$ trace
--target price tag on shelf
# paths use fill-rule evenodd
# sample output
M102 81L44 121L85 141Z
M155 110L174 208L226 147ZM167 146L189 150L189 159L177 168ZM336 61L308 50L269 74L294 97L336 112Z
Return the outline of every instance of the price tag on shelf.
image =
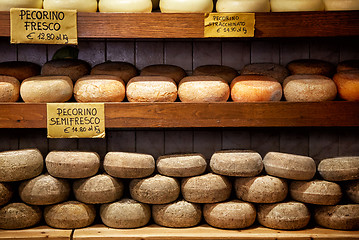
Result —
M77 45L78 41L77 38L77 10L49 10L37 9L15 8L10 9L11 35L11 43L48 44L73 44Z
M49 103L47 105L47 124L48 138L105 138L105 122L104 103Z
M254 13L210 13L205 15L204 37L254 37L255 15Z

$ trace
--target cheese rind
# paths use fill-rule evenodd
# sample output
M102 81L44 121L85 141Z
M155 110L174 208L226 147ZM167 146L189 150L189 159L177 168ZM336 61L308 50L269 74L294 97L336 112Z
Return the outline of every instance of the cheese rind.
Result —
M337 67L337 71L338 73L343 71L352 70L359 70L359 60L358 60L352 59L354 60L349 60L343 61L338 63ZM359 1L358 2L359 4Z
M10 0L12 1L6 0L0 0L0 11L10 11L11 8L37 8L41 9L43 5L43 4L42 0Z
M13 195L14 191L13 190L13 186L8 183L1 183L0 181L0 206L7 204L11 199Z
M336 68L333 64L327 61L315 59L298 59L300 60L295 60L288 63L286 67L290 71L292 75L323 75L328 77L332 77L335 72L335 68Z
M42 217L42 213L41 209L37 206L31 206L24 203L11 203L7 205L0 208L0 229L19 229L28 228L33 226L39 223Z
M150 0L130 0L132 1L124 0L99 0L99 11L102 12L131 12L150 13L152 10L152 1Z
M323 227L334 229L345 230L359 230L359 204L346 204L348 205L325 206L319 206L315 207L314 212L314 216L315 222L319 225Z
M15 102L19 99L20 93L20 83L16 78L9 76L1 76L0 74L0 102Z
M211 0L198 0L194 1L188 0L161 0L159 4L162 13L188 13L192 12L199 13L207 13L212 12L213 8L213 1Z
M127 62L113 61L108 61L94 66L91 70L91 75L112 75L120 77L126 84L129 80L137 75L137 68L132 64Z
M42 67L41 71L41 75L48 76L68 76L73 80L71 81L75 82L80 78L86 75L90 74L91 66L86 61L78 59L58 59L56 60L52 60L45 63Z
M194 69L193 74L193 76L211 76L220 77L224 80L230 84L233 79L237 76L238 76L238 71L237 71L233 68L228 66L218 65L202 65L204 66L200 66Z
M284 79L290 75L289 70L283 66L278 64L272 63L254 63L252 64L248 64L244 66L241 70L241 75L262 75L266 76L271 77L277 80L278 82L283 83Z
M269 12L270 10L270 4L269 0L218 0L216 4L216 11L219 12Z
M359 203L359 180L354 180L356 181L351 181L344 183L343 184L343 190L346 194L347 197L354 203Z
M347 157L339 157L323 159L319 164L318 167L318 171L321 176L326 180L331 181L342 181L355 180L359 179L359 156L349 156Z
M185 71L185 70L180 67L172 65L166 64L155 64L157 65L152 65L144 67L141 71L140 75L143 76L160 76L169 77L174 80L177 84L187 75Z
M305 11L324 11L324 5L323 0L271 0L271 11L274 12L286 12Z
M161 156L157 159L156 164L158 172L164 175L174 177L189 177L199 175L205 172L207 165L207 163L203 155L199 154L177 154L175 155L169 155Z
M338 73L334 75L333 79L337 87L339 96L343 99L349 101L359 101L359 69L357 70L353 70L343 71Z
M10 76L14 77L21 82L25 79L35 76L39 75L41 71L41 66L37 64L31 62L21 61L10 61L6 62L1 62L0 65L0 75L3 75ZM9 2L13 2L11 1L6 1Z
M357 0L323 0L324 2L326 12L327 11L346 11L359 10L359 1Z
M43 8L46 9L58 10L62 9L69 10L76 10L79 12L96 12L97 10L97 0L44 0L43 4Z

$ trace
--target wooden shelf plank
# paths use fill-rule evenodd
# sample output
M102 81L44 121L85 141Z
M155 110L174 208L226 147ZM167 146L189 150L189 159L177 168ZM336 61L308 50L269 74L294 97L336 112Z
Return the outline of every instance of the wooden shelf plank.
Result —
M39 240L43 239L60 240L70 240L71 238L72 230L63 230L51 228L47 226L40 226L35 228L16 230L0 230L0 240Z

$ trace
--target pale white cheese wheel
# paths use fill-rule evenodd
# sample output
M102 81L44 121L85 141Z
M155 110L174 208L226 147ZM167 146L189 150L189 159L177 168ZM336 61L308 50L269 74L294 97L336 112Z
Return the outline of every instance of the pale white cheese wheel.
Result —
M356 181L350 181L343 184L343 189L346 194L346 195L351 201L355 203L359 203L359 180L354 180Z
M97 0L44 0L43 4L43 8L46 9L60 10L63 9L68 10L66 9L72 10L70 9L76 10L79 12L96 12L97 10Z
M262 75L266 76L271 77L277 80L278 82L283 83L284 79L290 75L289 70L283 66L278 64L272 63L254 63L252 64L248 64L244 66L241 70L241 75Z
M359 230L359 204L346 204L348 205L325 206L319 206L315 207L314 212L314 218L317 224L323 227L334 229L345 230Z
M31 227L39 223L42 217L42 213L41 209L37 206L31 206L24 203L11 203L7 205L0 208L0 229L21 229Z
M323 0L324 2L326 12L327 11L346 11L355 10L359 10L359 0Z
M41 9L43 4L42 1L43 0L0 0L0 11L10 11L11 8L39 8Z
M143 76L162 76L169 77L174 80L177 84L187 75L184 69L180 67L172 65L166 64L154 64L156 65L152 65L144 67L141 71L140 75Z
M95 66L91 69L91 75L112 75L120 77L126 84L129 80L137 75L137 68L132 64L127 62L113 61L106 61L108 62L101 63Z
M305 11L324 11L324 5L323 0L271 0L271 11L274 12L286 12Z
M219 12L269 12L270 10L270 4L269 0L218 0L216 6L216 11Z
M188 13L192 12L201 13L207 13L212 12L213 8L213 1L211 0L198 0L194 1L190 0L160 0L160 1L159 5L162 13Z
M1 183L0 181L0 206L3 205L7 204L11 199L13 195L13 186L8 183Z
M347 157L339 157L324 159L319 163L318 167L318 171L321 176L326 180L331 181L340 181L355 180L359 179L359 156L349 156Z
M224 80L230 84L233 79L237 76L238 76L238 71L237 71L233 68L228 66L218 65L202 65L204 66L200 66L194 69L193 74L195 76L213 76L220 77Z
M42 66L41 71L41 75L48 76L64 76L62 75L69 76L72 80L73 82L77 81L79 78L84 76L90 74L91 67L89 63L83 60L77 59L55 59L57 60L52 60L47 62Z
M205 172L207 165L207 163L203 155L199 154L178 154L176 155L169 155L161 156L157 159L156 164L158 172L164 175L174 177L187 177L199 175Z
M15 102L19 99L20 93L20 83L16 78L9 76L1 76L0 74L0 102Z
M99 0L99 11L102 12L135 12L150 13L152 10L152 1L150 0L103 0Z

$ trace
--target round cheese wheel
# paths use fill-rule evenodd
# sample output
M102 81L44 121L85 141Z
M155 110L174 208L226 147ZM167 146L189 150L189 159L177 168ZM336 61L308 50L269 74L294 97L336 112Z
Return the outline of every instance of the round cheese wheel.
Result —
M132 1L124 0L99 0L99 11L102 12L135 12L150 13L152 10L152 1L150 0L130 0Z
M43 5L42 0L10 0L12 1L6 0L0 0L0 11L10 11L11 8L37 8L41 9Z
M337 72L340 72L350 70L359 70L359 59L357 60L349 60L343 61L339 63L338 62L337 68Z
M3 75L10 76L14 77L21 82L22 81L27 78L35 76L40 75L41 70L41 66L37 64L31 62L21 61L10 61L8 62L1 62L0 65L0 75ZM8 1L6 0L7 4L12 3L17 1ZM0 4L0 9L2 5L4 4ZM25 2L24 0L21 1ZM1 3L2 0L0 0Z
M306 203L318 205L334 205L338 203L341 199L342 195L341 187L337 183L320 180L314 180L309 182L303 181L295 181L291 182L289 187L290 195L294 200Z
M357 0L323 0L324 2L326 12L327 11L344 11L359 10L359 1Z
M323 227L334 229L345 230L359 230L359 204L346 204L348 205L325 206L317 206L314 210L314 218L317 224Z
M275 177L269 176L256 176L258 177L240 178L236 178L235 183L235 191L238 198L248 202L261 203L273 203L282 201L286 198L288 191L288 186L286 180Z
M188 13L192 12L201 13L207 13L212 12L213 8L213 1L211 0L198 0L194 1L186 0L161 0L159 4L161 12L164 13Z
M102 63L95 66L91 69L91 75L111 75L120 77L126 84L129 80L137 75L137 69L133 64L125 62L113 61L115 62L109 61Z
M350 181L343 184L344 192L345 192L347 197L353 202L355 203L359 203L359 180L354 180L356 181Z
M294 75L323 75L328 77L332 77L335 72L335 66L331 63L323 60L313 59L301 59L297 60L294 60L287 64L287 68L293 76Z
M214 203L224 201L230 197L232 185L230 181L227 177L211 173L210 173L199 176L191 177L182 179L181 190L182 190L182 194L185 200L190 202L199 203Z
M104 170L110 175L114 177L121 178L142 178L150 176L154 172L155 168L155 161L152 155L146 154L135 153L119 152L108 152L105 156L103 166L104 164Z
M195 103L208 102L225 102L228 100L230 93L230 89L228 83L220 77L210 76L190 76L182 79L179 85L178 89L178 93L179 97L182 102L191 102Z
M120 180L105 174L101 174L85 179L81 179L74 181L73 186L74 195L77 200L85 203L92 204L101 204L106 203L113 202L121 198L123 194L124 189L124 185Z
M283 83L284 79L289 76L290 73L289 73L288 69L281 65L273 63L252 63L254 64L249 64L245 65L241 71L241 75L262 75L266 76L271 77L277 80L278 82Z
M67 180L63 179L54 178L54 177L46 173L30 180L22 182L19 187L19 194L21 198L25 203L33 205L49 205L59 203L67 200L70 194L71 188L70 184Z
M158 172L162 174L167 176L178 177L189 177L193 176L200 175L206 171L207 163L203 155L199 154L179 154L177 155L169 155L161 156L157 159L156 164Z
M161 76L168 77L174 80L177 84L187 75L184 69L180 67L172 65L164 64L155 64L157 65L152 65L144 67L141 71L140 75L143 76Z
M20 181L32 178L40 175L43 169L44 164L43 157L40 151L36 149L26 149L24 150L19 150L0 152L0 182L9 182Z
M33 226L39 223L42 217L42 213L41 209L37 206L30 206L23 203L11 203L7 205L0 208L0 229L19 229L28 228Z
M316 172L316 165L314 160L310 157L292 154L283 153L275 152L268 152L265 156L263 160L264 167L267 174L274 176L288 179L299 180L309 180L313 178Z
M238 72L233 68L228 66L216 65L202 65L204 66L200 66L194 69L193 74L195 76L213 76L220 77L224 80L230 84L233 79L237 76L238 76Z
M323 0L271 0L271 11L274 12L287 12L306 11L324 11L324 7Z
M336 85L333 80L324 76L318 75L293 75L286 78L283 84L283 89L284 95L286 100L290 102L315 102L330 101L335 99L337 95L337 89Z
M216 6L216 11L219 12L269 12L270 10L270 4L269 0L218 0Z
M63 229L73 229L87 227L93 223L96 215L96 211L94 205L88 205L75 201L69 201L59 204L45 207L44 212L44 218L47 224L51 227Z
M135 179L131 180L130 185L130 193L132 198L140 202L151 204L162 204L169 203L175 201L178 197L180 193L180 186L178 180L174 178L170 177L164 176L158 174L144 179Z
M19 99L20 93L20 83L16 78L9 76L1 76L0 74L0 102L15 102Z
M125 84L122 79L116 76L106 75L90 75L81 78L77 80L74 89L74 96L77 102L122 102L125 97Z
M13 187L8 183L0 183L0 206L3 205L7 204L11 199L13 195Z
M267 76L255 75L247 75L245 76L239 76L234 79L231 84L231 97L234 102L251 102L272 101L280 101L282 97L282 86L278 81L273 78Z
M301 229L307 226L310 220L311 215L308 209L305 204L297 202L291 201L289 202L278 203L270 204L261 204L257 206L257 219L260 224L266 227L275 229L292 230Z
M107 226L113 228L121 228L125 229L132 228L138 228L146 225L150 221L151 215L151 210L149 205L142 203L136 201L132 199L125 198L113 203L105 204L101 205L100 210L100 215L103 223Z
M252 151L240 150L231 150L227 151L223 151L215 152L212 156L210 160L210 164L211 170L215 173L222 175L230 176L243 177L250 177L258 175L262 171L263 167L262 158L260 154L256 152Z
M45 160L47 169L50 174L55 177L62 178L68 178L73 179L90 177L96 174L99 168L100 164L100 158L98 154L94 152L86 152L64 151L51 151L47 156Z
M175 202L167 204L155 205L152 206L152 216L155 223L162 226L176 228L192 227L197 225L200 223L202 216L202 212L201 205L193 203L188 202L184 200L179 200Z
M46 9L61 10L63 9L76 10L79 12L96 12L97 10L97 0L44 0L43 4L43 8Z
M348 71L340 72L334 75L333 79L337 87L339 96L343 99L349 101L359 101L359 69L357 70L352 70Z
M172 79L168 77L158 76L140 76L132 78L127 84L126 93L127 98L129 102L174 102L177 98L177 87L176 83Z
M353 156L351 157L339 157L324 159L319 163L318 167L318 171L321 176L326 180L331 181L340 181L355 180L359 179L359 156Z
M72 80L73 82L77 81L79 78L89 74L91 69L91 66L86 61L77 59L58 59L56 60L52 60L45 63L42 67L41 71L41 75L48 76L64 76L62 75L69 76Z
M37 77L32 77L24 80L21 84L20 89L20 94L25 103L44 103L65 102L71 99L73 92L73 84L70 78L66 76L35 76Z

